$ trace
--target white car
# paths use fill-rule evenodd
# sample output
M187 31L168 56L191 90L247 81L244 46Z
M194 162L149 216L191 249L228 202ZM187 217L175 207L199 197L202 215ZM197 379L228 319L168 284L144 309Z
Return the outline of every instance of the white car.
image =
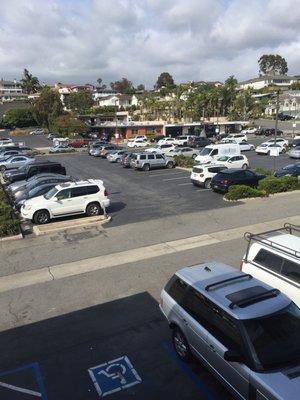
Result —
M282 145L288 148L289 144L288 140L281 138L276 138L276 144ZM275 144L275 139L270 139L266 141L261 144Z
M175 144L175 139L170 137L165 137L167 138L161 139L157 142L158 145L169 144Z
M225 166L228 168L240 168L245 169L249 168L249 162L246 156L241 154L240 155L230 156L223 156L219 157L216 159L216 163L221 164L224 166Z
M174 148L176 147L172 144L163 144L161 145L156 145L152 147L145 149L145 152L149 152L155 154L167 154L167 155L171 154L172 150L176 149Z
M127 145L130 149L131 148L145 147L149 145L149 143L146 139L142 138L138 138L134 139L128 139Z
M211 181L214 176L221 171L228 168L223 165L215 164L204 164L202 165L198 165L194 166L190 176L191 182L194 184L192 185L204 187L207 189L211 189Z
M88 216L95 216L100 214L111 204L102 180L96 180L90 179L90 180L66 183L63 183L54 187L50 191L43 195L26 201L21 209L21 216L25 219L31 220L37 224L43 224L48 223L51 219L64 216L84 214Z
M241 270L246 273L264 282L273 287L278 289L284 293L300 307L300 238L298 235L300 231L300 227L286 224L284 228L257 234L246 234L245 237L249 242L246 253L241 264Z
M195 136L191 135L182 135L177 137L176 137L174 141L174 144L181 146L187 146L188 144L189 139Z
M261 145L257 146L255 150L257 154L266 154L270 155L272 147L273 148L278 148L279 150L279 154L281 153L285 153L286 151L285 147L281 144L275 144L277 145L270 143L262 143Z
M9 146L13 146L14 144L11 138L1 138L0 141L0 147Z
M231 140L235 142L235 143L246 142L247 142L247 135L243 133L234 134L233 132L233 134L229 134L227 137L222 139L221 141L222 143L226 143L226 141Z
M29 133L31 135L41 135L45 134L45 130L42 128L38 128L34 130Z
M250 128L246 128L241 131L241 133L246 134L255 134L257 132L257 128L255 127L250 127L252 128L248 127Z
M248 151L255 150L255 146L254 145L247 142L240 142L239 145L241 152L244 151Z

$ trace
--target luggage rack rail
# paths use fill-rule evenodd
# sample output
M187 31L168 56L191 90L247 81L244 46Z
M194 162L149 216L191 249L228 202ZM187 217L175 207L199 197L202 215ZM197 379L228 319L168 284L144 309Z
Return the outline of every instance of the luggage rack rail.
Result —
M279 250L290 256L293 256L300 259L300 250L295 250L289 247L275 242L268 238L268 235L279 233L287 233L291 234L300 233L300 226L295 225L287 223L281 228L267 231L257 234L253 234L250 232L245 232L244 237L248 242L247 251L246 250L245 260L247 260L250 247L252 241L256 242L261 243L277 250Z

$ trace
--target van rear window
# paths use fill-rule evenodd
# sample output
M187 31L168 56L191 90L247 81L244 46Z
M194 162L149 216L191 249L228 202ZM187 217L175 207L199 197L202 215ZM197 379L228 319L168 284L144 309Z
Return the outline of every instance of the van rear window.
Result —
M280 256L268 251L264 249L261 249L257 254L254 259L254 261L261 265L266 267L273 271L278 272L279 272L280 274L283 261L283 258Z

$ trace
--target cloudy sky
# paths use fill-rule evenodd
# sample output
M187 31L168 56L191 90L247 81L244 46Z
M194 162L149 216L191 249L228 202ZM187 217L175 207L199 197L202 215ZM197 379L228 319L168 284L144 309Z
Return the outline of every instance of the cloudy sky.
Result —
M94 83L99 76L107 83L125 76L136 84L145 83L147 87L152 87L159 73L167 70L173 75L177 83L192 80L223 80L232 74L241 80L256 76L258 72L257 60L263 53L278 53L287 59L290 74L300 74L300 0L99 0L1 0L0 46L0 78L20 78L23 68L27 68L43 82L85 83L89 82Z

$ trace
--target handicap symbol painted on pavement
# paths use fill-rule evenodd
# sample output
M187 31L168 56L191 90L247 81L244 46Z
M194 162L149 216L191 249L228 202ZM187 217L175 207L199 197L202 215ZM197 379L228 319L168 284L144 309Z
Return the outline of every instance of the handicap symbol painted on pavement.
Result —
M28 399L28 395L32 398L38 398L43 400L47 400L47 397L45 389L41 372L38 363L32 363L10 370L0 372L0 385L1 399L4 399L3 395L2 390L5 390L6 396L11 399L15 392L19 393L24 394L24 398Z
M88 372L100 397L103 397L108 395L125 389L140 383L143 381L133 367L130 361L127 356L124 356L119 358L88 369Z

